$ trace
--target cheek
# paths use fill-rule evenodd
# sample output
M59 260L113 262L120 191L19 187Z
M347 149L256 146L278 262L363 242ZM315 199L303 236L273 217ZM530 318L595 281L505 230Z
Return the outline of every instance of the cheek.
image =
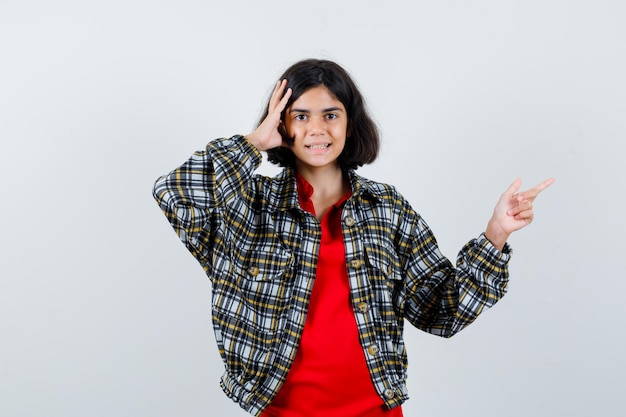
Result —
M350 134L348 127L346 125L342 125L340 126L336 126L333 130L334 135L338 137L348 137Z

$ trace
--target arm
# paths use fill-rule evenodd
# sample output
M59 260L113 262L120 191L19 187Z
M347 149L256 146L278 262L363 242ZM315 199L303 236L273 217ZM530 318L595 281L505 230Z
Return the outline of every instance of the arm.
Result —
M505 295L508 282L508 264L510 257L508 245L501 251L497 250L483 234L467 243L457 255L456 267L440 252L434 234L420 217L413 232L408 259L404 273L404 295L400 301L404 315L411 324L424 331L444 337L451 337L470 324L485 310L489 308Z
M198 260L202 256L204 239L200 236L207 231L204 228L216 211L230 200L244 191L253 172L261 162L261 154L246 140L239 135L231 138L223 138L210 142L204 150L196 152L182 165L156 181L153 190L154 197L170 223L181 240Z
M451 264L440 252L435 239L427 225L419 217L411 237L411 250L408 256L409 262L405 271L405 288L404 309L406 318L418 328L441 336L450 337L474 321L482 311L490 307L505 295L508 282L508 263L510 259L510 249L506 242L511 233L528 225L534 218L532 203L540 192L553 183L555 179L549 179L526 191L517 193L522 182L518 179L503 193L498 202L484 234L466 244L459 253L455 269Z
M208 144L205 150L196 152L180 167L157 180L153 189L153 195L177 234L186 246L201 263L207 246L211 245L211 237L206 235L205 227L218 209L232 199L244 192L254 171L260 164L262 159L259 151L282 145L282 137L278 130L281 119L281 114L291 94L291 89L286 89L287 80L277 82L271 97L267 116L254 132L244 137L236 135L231 138L219 139Z

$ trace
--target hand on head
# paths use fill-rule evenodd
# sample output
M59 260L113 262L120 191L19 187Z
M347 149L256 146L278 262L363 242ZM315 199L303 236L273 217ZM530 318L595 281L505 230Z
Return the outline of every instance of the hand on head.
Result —
M287 80L284 79L277 82L270 99L267 116L254 132L245 136L258 150L263 151L281 146L287 146L280 132L282 122L281 119L281 114L285 107L292 93L291 89L287 88Z

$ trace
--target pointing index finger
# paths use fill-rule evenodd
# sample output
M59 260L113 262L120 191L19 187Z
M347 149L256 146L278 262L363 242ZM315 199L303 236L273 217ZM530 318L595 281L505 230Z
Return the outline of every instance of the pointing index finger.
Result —
M535 186L534 188L537 189L537 193L541 192L555 182L555 178L551 178L547 179L541 183Z

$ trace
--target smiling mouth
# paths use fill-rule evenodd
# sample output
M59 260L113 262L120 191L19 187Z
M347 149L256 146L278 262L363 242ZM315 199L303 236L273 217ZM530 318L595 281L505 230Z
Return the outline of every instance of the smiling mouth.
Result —
M317 144L313 145L305 145L306 148L316 150L322 150L327 148L331 145L329 144Z

